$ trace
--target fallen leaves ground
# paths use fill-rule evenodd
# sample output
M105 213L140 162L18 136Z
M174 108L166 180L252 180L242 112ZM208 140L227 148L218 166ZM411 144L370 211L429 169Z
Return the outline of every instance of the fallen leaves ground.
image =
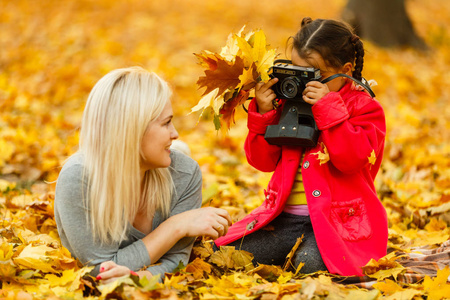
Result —
M87 95L95 82L103 75L114 68L137 65L156 71L171 83L174 90L175 123L183 141L188 143L204 174L204 204L225 207L237 219L261 203L262 193L270 175L258 172L247 164L242 147L246 132L245 112L236 110L236 123L226 136L215 131L211 121L212 116L205 113L197 125L198 114L187 114L202 96L195 83L203 73L194 54L206 49L218 53L229 33L238 31L245 24L250 28L263 28L268 42L284 56L287 37L295 33L302 17L338 18L345 1L247 1L227 0L207 1L89 1L85 0L51 1L0 0L0 158L1 224L0 267L1 284L0 299L72 299L87 296L94 298L117 298L286 299L378 299L410 299L417 298L440 299L449 296L448 269L443 269L435 276L413 285L402 284L396 281L397 266L387 258L384 272L373 289L367 290L338 284L333 276L322 274L307 277L272 266L251 267L246 254L227 249L212 255L207 241L198 241L191 264L167 276L163 284L139 281L131 276L108 286L99 286L59 243L53 216L53 200L54 182L65 159L76 150L81 115ZM364 77L378 81L375 91L386 112L388 129L385 157L376 185L390 216L390 248L406 251L415 246L438 246L449 238L450 210L450 71L450 38L447 29L450 25L450 6L446 0L424 1L412 0L406 2L415 27L431 48L426 54L409 49L381 49L367 42ZM374 262L372 272L381 271L375 268L384 262Z

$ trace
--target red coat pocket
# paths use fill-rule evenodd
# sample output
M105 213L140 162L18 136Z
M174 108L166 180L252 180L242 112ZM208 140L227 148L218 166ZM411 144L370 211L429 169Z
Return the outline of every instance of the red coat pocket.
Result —
M348 201L337 201L331 204L331 213L330 218L338 233L344 240L351 241L356 241L370 238L372 234L372 230L365 205L361 198Z

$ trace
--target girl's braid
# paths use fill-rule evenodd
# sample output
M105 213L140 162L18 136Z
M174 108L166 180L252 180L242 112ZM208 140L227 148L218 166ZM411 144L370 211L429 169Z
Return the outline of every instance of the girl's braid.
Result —
M362 80L362 72L364 60L364 51L363 44L359 37L355 34L351 37L350 42L354 45L355 53L355 67L353 73L352 71L352 75L355 79L359 80Z

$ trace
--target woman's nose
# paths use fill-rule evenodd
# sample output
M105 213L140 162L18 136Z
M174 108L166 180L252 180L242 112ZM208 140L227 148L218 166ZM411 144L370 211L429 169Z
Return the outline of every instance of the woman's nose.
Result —
M171 139L176 139L180 136L179 135L176 129L175 130L175 126L172 126L171 137Z

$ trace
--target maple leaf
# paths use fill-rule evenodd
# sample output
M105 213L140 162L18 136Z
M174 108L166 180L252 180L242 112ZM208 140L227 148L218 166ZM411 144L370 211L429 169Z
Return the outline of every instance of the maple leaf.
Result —
M396 261L400 257L395 256L394 251L385 256L381 258L377 261L372 258L362 269L365 274L370 277L375 278L378 280L381 280L391 276L396 279L397 275L403 272L406 269Z
M217 64L218 60L223 60L223 58L219 55L205 50L198 54L194 53L194 54L199 60L199 64L203 67L208 69L209 70L213 71L217 69Z
M205 76L200 77L196 84L199 85L199 88L206 87L206 89L203 95L205 95L218 88L218 94L220 95L228 89L233 89L240 83L239 76L243 73L244 67L242 58L236 57L235 63L230 63L224 60L218 60L217 64L217 68L214 70L205 70Z
M239 269L243 268L248 271L249 270L254 268L252 261L254 257L253 254L243 250L237 250L232 253L232 258L234 262L234 267L235 269Z
M191 109L191 113L200 110L202 110L202 114L205 109L209 107L213 107L214 106L214 102L217 98L219 90L218 88L217 88L212 91L201 98L197 105L192 108Z
M256 70L256 66L253 62L252 64L249 68L245 68L243 72L239 77L240 82L239 83L236 87L236 89L240 90L242 88L246 90L248 90L252 88L256 85L256 81L258 76L258 74Z
M371 153L371 154L368 158L370 164L374 165L376 161L377 158L376 157L375 151L373 149Z
M221 124L224 123L228 129L230 128L232 123L234 124L235 122L234 118L235 112L236 107L242 104L248 99L249 93L248 91L240 90L238 94L230 100L226 102L223 106L220 111L220 113L222 116L221 120Z
M316 158L320 161L319 165L320 165L324 164L330 160L329 154L327 148L324 144L325 143L321 142L320 145L323 151L323 152L320 151L313 153L310 154L319 156Z
M205 278L204 277L204 273L209 274L211 271L211 265L210 265L201 259L200 258L196 258L195 260L190 263L186 266L186 272L188 272L192 274L195 279Z
M448 281L450 274L450 270L448 265L445 268L438 270L435 278L433 279L428 276L425 276L423 284L424 289L428 292L428 299L433 300L437 300L447 298L450 294L450 284Z
M53 262L56 257L52 255L58 250L56 250L45 245L34 246L30 244L25 247L19 255L15 258L12 259L16 264L26 269L35 269L40 270L47 273L53 273L57 272L53 266Z
M0 246L0 274L2 278L9 278L13 277L16 273L16 267L11 258L14 254L13 249L13 245L10 244L6 242L3 242Z
M392 280L387 279L383 282L378 282L373 285L373 287L379 290L384 294L386 295L390 295L403 290L403 288L396 283L396 282Z
M226 44L222 49L220 53L220 55L229 61L233 61L238 53L239 49L239 47L236 38L237 37L242 35L246 25L244 25L239 31L237 34L230 33L227 39Z
M253 267L252 261L253 255L247 251L241 250L235 250L235 246L221 246L219 250L214 252L209 258L209 262L213 263L218 266L223 268L232 269L239 269L244 268Z

